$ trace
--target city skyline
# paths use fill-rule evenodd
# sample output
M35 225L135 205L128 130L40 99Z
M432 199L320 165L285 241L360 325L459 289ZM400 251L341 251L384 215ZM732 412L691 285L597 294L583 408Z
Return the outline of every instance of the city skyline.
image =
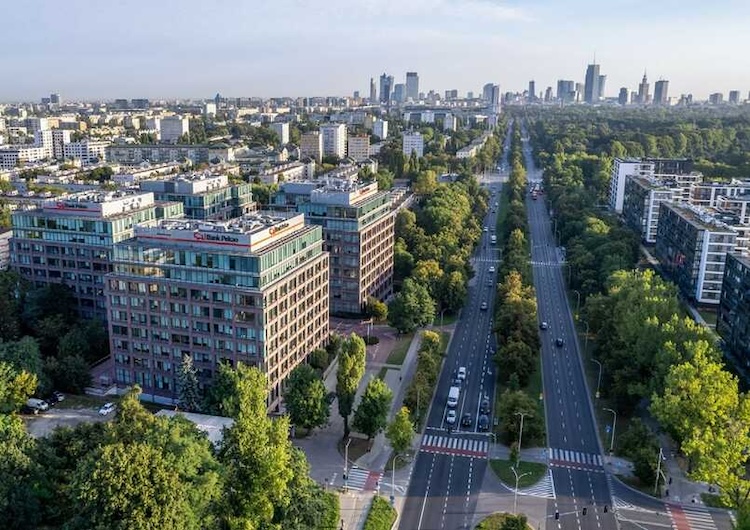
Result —
M722 10L696 2L662 2L657 5L641 0L618 0L604 13L587 0L574 0L562 6L547 0L533 0L522 5L490 0L468 0L457 6L446 1L416 0L405 5L388 0L362 2L357 10L339 0L312 9L296 0L255 3L251 6L229 1L210 9L194 1L148 4L139 0L107 6L84 0L74 0L65 4L11 5L6 10L2 45L11 52L5 62L6 83L0 93L0 101L34 101L54 91L69 100L113 99L119 97L177 98L210 98L217 92L230 96L344 96L356 91L368 95L369 79L386 71L402 84L408 71L418 72L420 91L458 89L459 93L476 92L489 80L500 83L502 91L521 92L532 78L541 92L562 78L583 82L586 66L595 58L607 75L606 97L614 97L622 85L635 90L645 68L652 80L669 79L671 97L690 92L698 99L706 99L712 92L750 91L750 73L737 68L743 44L750 44L742 26L750 7L736 0L727 0ZM685 39L685 29L694 28L711 39ZM132 18L147 7L147 17ZM71 26L86 30L70 32Z

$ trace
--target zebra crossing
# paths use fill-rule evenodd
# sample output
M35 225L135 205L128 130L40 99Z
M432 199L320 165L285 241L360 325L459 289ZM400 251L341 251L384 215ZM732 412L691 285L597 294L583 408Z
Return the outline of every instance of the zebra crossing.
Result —
M353 466L353 467L348 470L348 480L346 481L347 489L357 491L373 491L376 489L377 483L380 480L382 473Z
M705 507L671 504L666 504L666 509L672 519L673 527L677 530L717 530L716 525L709 511Z
M578 469L587 469L602 470L603 466L603 461L601 455L581 452L577 451L554 448L549 448L549 458L551 465L556 465L560 467L568 467Z
M468 438L455 437L435 435L425 435L422 440L420 450L426 452L459 456L483 458L487 456L489 445L487 441Z
M539 497L542 498L555 499L556 495L554 486L554 482L551 470L548 470L544 477L537 483L530 487L518 490L519 495Z

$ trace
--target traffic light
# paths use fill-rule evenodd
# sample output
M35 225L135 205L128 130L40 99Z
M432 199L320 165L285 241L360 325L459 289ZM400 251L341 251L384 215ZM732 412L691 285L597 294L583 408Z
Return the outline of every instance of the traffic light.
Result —
M585 507L583 507L582 512L583 515L585 516L587 513L587 508Z
M559 511L556 511L554 516L555 520L559 520L559 515L560 517Z

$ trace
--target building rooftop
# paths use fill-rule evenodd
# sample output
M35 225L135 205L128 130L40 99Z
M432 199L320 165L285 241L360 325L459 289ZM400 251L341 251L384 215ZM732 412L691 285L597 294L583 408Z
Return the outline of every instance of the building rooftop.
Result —
M714 232L720 232L735 233L729 225L717 218L717 212L712 209L707 209L687 204L667 204L666 206L676 211L679 215L699 229Z

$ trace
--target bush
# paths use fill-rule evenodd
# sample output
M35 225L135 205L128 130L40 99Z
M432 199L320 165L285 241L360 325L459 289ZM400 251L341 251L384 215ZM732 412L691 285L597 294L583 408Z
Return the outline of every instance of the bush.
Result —
M364 340L366 345L374 345L379 343L379 338L376 336L372 335L368 337L364 337L363 340Z
M372 503L366 520L364 526L364 530L391 530L396 518L396 511L382 496L375 496Z
M310 355L309 363L313 368L322 372L329 366L332 359L331 358L329 352L325 349L319 348L314 350Z

